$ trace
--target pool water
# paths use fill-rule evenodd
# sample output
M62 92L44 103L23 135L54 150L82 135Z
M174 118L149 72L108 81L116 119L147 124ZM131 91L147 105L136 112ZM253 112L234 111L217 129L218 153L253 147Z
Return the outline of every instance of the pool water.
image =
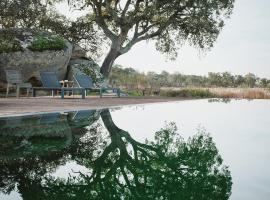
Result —
M270 168L270 119L269 115L270 105L270 100L246 100L204 99L165 103L161 103L96 110L84 110L65 113L49 113L34 115L0 118L0 199L208 199L269 199L270 193L270 176L268 172Z

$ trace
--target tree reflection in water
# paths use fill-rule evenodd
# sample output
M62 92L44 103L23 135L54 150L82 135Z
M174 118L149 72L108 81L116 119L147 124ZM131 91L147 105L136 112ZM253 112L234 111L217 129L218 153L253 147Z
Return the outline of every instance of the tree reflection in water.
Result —
M218 200L228 199L231 193L231 186L232 184L230 172L227 167L222 164L222 159L211 137L203 132L199 132L194 136L186 141L177 133L177 129L175 123L170 123L160 130L155 133L154 141L141 143L133 139L129 133L119 128L114 124L109 110L103 110L100 115L108 134L109 138L101 138L102 132L100 122L96 122L91 126L89 131L84 126L71 129L74 136L77 132L84 132L88 131L84 136L78 137L74 137L71 145L58 151L49 152L44 155L33 155L29 157L21 155L20 159L1 161L0 172L1 177L0 188L2 192L7 193L15 189L16 184L18 190L24 199L144 199L208 199ZM67 179L62 179L49 175L60 165L62 165L69 160L74 160L79 164L88 168L90 173L85 173L77 172L79 176L71 176Z

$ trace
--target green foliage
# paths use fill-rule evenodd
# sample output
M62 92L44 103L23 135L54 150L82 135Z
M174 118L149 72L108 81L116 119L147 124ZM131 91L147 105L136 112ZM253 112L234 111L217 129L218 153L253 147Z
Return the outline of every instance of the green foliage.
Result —
M86 74L90 76L92 78L93 82L97 82L97 77L95 72L89 67L87 67L82 65L80 66L83 70L82 71Z
M102 75L99 71L99 69L94 62L90 65L82 64L78 65L78 68L85 74L91 77L91 78L94 84L95 83L102 83L100 82L104 81L104 77Z
M175 87L179 88L194 87L228 87L232 88L239 87L261 87L265 88L270 87L270 79L260 78L250 73L244 76L242 75L234 75L229 72L215 73L212 72L208 73L208 76L188 75L177 73L170 73L163 71L160 73L151 72L145 73L137 71L131 68L126 68L122 66L115 64L109 77L110 81L115 80L118 86L124 88L128 90L132 90L136 89L138 90L142 90L146 88L151 89L157 89L161 87Z
M101 40L100 34L97 34L97 30L95 30L92 23L85 17L79 18L75 21L71 21L66 17L58 12L56 11L54 3L60 2L57 0L15 0L0 0L0 29L17 28L21 29L28 28L34 30L45 30L61 36L76 44L80 44L83 48L92 53L92 56L96 56L100 53L97 49L100 45Z
M126 93L130 96L135 96L133 97L139 96L143 96L143 95L142 91L136 90L130 90Z
M12 37L2 37L2 35L0 35L0 53L7 53L12 52L23 51L23 49L19 41Z
M124 9L120 5L120 1L115 1L114 5L106 2L106 0L102 0L100 1L90 1L85 3L92 9L93 14L91 16L101 29L105 30L105 35L114 41L114 36L119 36L120 30L129 30L135 28L136 31L134 35L129 36L125 36L123 44L128 41L129 43L126 47L122 46L123 51L129 50L132 45L142 40L147 40L151 39L156 41L157 50L166 53L168 53L173 56L176 55L178 45L185 41L199 48L208 48L212 46L224 24L224 19L228 18L232 12L234 0L218 0L212 1L188 0L180 3L178 0L164 1L126 1L123 5ZM79 7L77 1L73 1L75 6ZM97 8L102 9L102 13L98 12ZM100 23L101 20L107 22L105 23Z
M145 76L140 73L132 68L123 68L123 67L119 65L115 65L112 70L111 75L110 73L109 79L110 83L116 82L116 85L123 86L126 88L128 88L129 91L133 91L139 88L139 84L146 84Z
M17 1L11 0L1 0L0 3L0 28L21 27L30 27L36 24L39 18L44 16L45 14L45 2L44 4L39 0L15 0Z
M31 44L28 48L33 51L37 51L54 50L62 50L66 48L66 45L64 39L62 37L54 36L38 36Z
M160 94L161 96L172 97L185 97L190 98L188 97L197 98L210 98L214 96L208 89L183 89L179 90L161 90Z
M188 43L193 46L199 49L207 50L212 47L224 25L224 20L230 17L233 8L234 0L189 0L181 1L177 0L163 1L158 0L148 1L112 1L102 0L100 1L86 1L86 3L92 10L91 17L111 41L111 48L101 67L102 72L106 77L110 74L112 64L118 56L126 53L137 43L144 40L150 40L155 41L156 49L167 56L172 59L176 58L179 49L184 43ZM72 1L75 5L79 8L77 1Z
M256 84L257 77L253 74L251 73L249 73L245 75L245 81L248 87L252 87L251 88L255 86Z

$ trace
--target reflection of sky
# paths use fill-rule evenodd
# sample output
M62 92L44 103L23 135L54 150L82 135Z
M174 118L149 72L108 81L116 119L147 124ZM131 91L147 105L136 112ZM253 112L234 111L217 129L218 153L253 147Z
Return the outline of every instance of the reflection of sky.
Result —
M79 177L79 173L78 172L91 176L91 173L89 169L88 169L84 166L77 164L78 163L74 161L70 161L62 165L57 167L56 171L52 174L50 175L54 177L54 178L58 178L67 180L70 176L73 177Z
M21 200L22 198L19 193L12 191L11 193L7 195L0 193L0 199L7 200L19 200L20 199Z
M269 115L270 101L266 100L256 100L252 101L242 100L233 101L229 104L221 103L208 103L207 100L191 100L189 101L183 101L175 103L166 103L147 105L143 107L125 107L121 110L117 110L112 113L113 120L119 127L130 132L131 136L135 139L140 141L144 141L146 136L150 141L153 137L153 133L164 126L164 121L172 121L176 122L180 133L186 138L196 133L196 129L200 126L204 127L211 135L216 143L225 164L229 166L232 173L233 181L232 199L269 199L270 193L269 189L270 185L270 177L269 173L270 165L269 159L270 155L269 145L270 147L270 120Z

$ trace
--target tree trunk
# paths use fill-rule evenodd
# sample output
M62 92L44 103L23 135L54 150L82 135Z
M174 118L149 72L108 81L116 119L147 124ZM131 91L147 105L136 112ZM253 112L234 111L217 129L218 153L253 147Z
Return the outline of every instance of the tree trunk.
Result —
M100 71L107 79L109 75L113 64L117 57L121 55L120 51L122 43L123 43L123 37L119 37L118 39L111 44L111 46L110 50L107 55L102 64Z
M112 42L110 50L107 55L102 64L100 71L107 79L111 71L112 66L117 57L118 57L124 53L121 50L123 43L125 40L127 36L128 31L124 31L115 39L116 40Z
M106 57L103 62L100 70L101 74L103 74L107 79L109 75L113 64L116 59L120 54L116 49L113 49L111 48L107 56Z
M109 132L111 136L118 133L122 131L122 130L115 125L115 123L114 123L109 110L107 109L103 110L100 114L100 115L104 124L106 128Z

